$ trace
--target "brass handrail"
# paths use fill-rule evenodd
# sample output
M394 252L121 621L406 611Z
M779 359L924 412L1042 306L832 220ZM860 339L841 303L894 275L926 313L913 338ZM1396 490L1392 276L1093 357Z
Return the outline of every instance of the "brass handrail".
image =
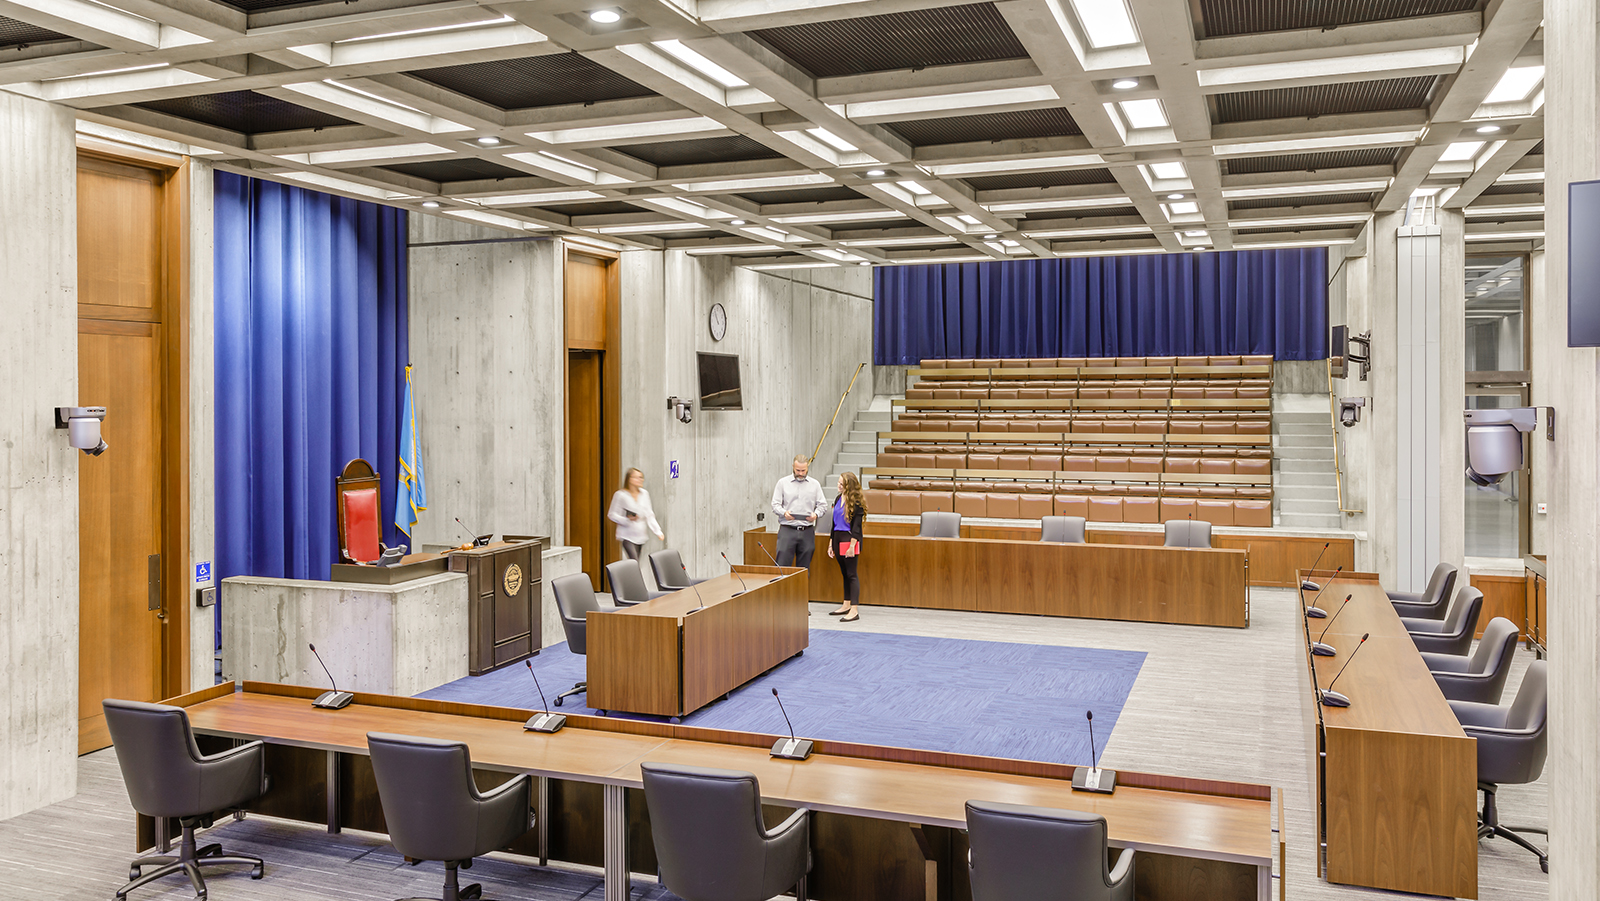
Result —
M814 461L825 439L835 422L845 400L855 384L860 372L867 364L863 361L858 367L840 398L832 418L820 437L810 458Z
M1332 433L1336 482L1336 495L1340 513L1345 514L1364 513L1364 509L1347 509L1343 503L1342 488L1342 467L1340 461L1340 444L1338 428L1338 399L1332 383L1332 358L1326 359L1328 392L1330 407L1330 429Z

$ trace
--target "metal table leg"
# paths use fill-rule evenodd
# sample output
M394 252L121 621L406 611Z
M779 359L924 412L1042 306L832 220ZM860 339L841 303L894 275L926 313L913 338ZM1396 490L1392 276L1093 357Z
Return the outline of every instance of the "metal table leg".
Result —
M339 799L340 794L339 771L339 753L334 751L327 751L326 795L327 813L327 831L331 834L337 834L341 832L342 822Z
M603 788L605 901L628 901L630 894L630 877L627 857L628 843L625 803L625 788L606 784Z

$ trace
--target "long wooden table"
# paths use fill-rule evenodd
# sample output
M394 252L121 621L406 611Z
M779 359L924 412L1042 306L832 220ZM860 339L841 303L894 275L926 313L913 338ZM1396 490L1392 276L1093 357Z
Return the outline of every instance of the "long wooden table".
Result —
M735 565L734 572L641 604L610 611L591 611L587 616L587 701L594 709L680 717L704 706L808 648L806 569Z
M340 711L316 710L310 703L316 688L246 682L237 693L232 682L166 702L186 707L203 750L211 751L240 740L265 740L272 788L250 808L266 815L326 825L331 833L346 827L386 833L367 752L366 733L378 731L464 741L469 746L479 784L486 788L520 772L536 775L536 829L507 850L549 860L604 866L606 901L627 901L631 872L654 873L656 863L639 764L655 760L745 770L759 777L769 823L784 814L776 807L813 809L811 894L827 901L907 901L967 897L964 803L974 798L1088 811L1106 816L1112 846L1139 849L1137 897L1145 901L1269 901L1286 848L1272 824L1273 792L1269 786L1122 772L1114 796L1072 793L1070 766L821 741L805 762L773 760L766 750L778 736L572 715L566 728L553 736L524 732L521 724L533 711L359 693L352 705ZM176 825L140 817L139 850L149 848Z
M1310 620L1302 631L1307 691L1311 691L1313 765L1319 842L1325 845L1325 859L1319 854L1319 870L1330 882L1458 898L1477 898L1476 743L1465 734L1375 576L1354 574L1327 583L1316 604L1337 619ZM1351 699L1349 708L1322 707L1316 700L1316 688L1326 688L1347 661L1352 663L1334 688ZM1327 629L1323 640L1337 649L1336 657L1312 657L1308 643ZM1357 660L1350 660L1363 634L1370 635ZM1348 609L1338 612L1349 595Z
M860 604L1060 616L1244 628L1250 624L1245 550L1172 548L1148 545L1068 544L997 538L922 538L914 536L868 534L864 539L859 566ZM833 594L813 594L813 599L837 601L843 597L836 565L823 550L813 557L812 571L832 572ZM746 560L761 557L768 532L746 532ZM826 576L814 580L826 585Z

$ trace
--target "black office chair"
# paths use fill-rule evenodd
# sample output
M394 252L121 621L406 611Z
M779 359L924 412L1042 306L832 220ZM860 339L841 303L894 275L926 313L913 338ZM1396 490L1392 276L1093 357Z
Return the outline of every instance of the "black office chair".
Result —
M1441 562L1434 569L1427 584L1422 592L1386 591L1398 615L1404 618L1433 619L1437 620L1445 617L1458 577L1458 570L1452 564Z
M1476 740L1478 788L1484 793L1484 807L1480 815L1479 838L1500 836L1534 853L1539 859L1541 870L1548 872L1548 855L1517 833L1548 834L1546 829L1534 827L1506 827L1499 822L1495 791L1501 784L1527 784L1539 779L1547 755L1547 661L1537 660L1531 663L1511 704L1507 707L1452 700L1451 706L1467 735Z
M1420 655L1428 666L1445 697L1452 700L1491 704L1499 704L1513 660L1515 646L1519 635L1516 626L1508 619L1496 617L1487 624L1474 652L1469 656L1424 653Z
M652 591L647 588L639 563L632 559L623 559L606 564L605 568L615 606L631 606L663 596L665 592Z
M1164 526L1164 546L1169 547L1196 548L1212 548L1211 535L1212 525L1209 521L1187 519L1183 520L1167 520Z
M1467 585L1458 591L1446 617L1442 620L1401 618L1401 622L1410 634L1418 651L1447 655L1464 656L1470 647L1481 611L1483 594L1477 589Z
M966 803L966 819L969 838L969 870L972 901L1011 901L1028 898L1057 898L1078 901L1131 901L1134 897L1134 850L1122 849L1114 867L1109 863L1107 823L1103 816L1066 810L971 800Z
M1064 543L1086 543L1086 521L1084 517L1070 516L1046 516L1041 519L1041 541Z
M603 609L596 598L589 575L580 572L555 578L551 584L569 651L578 655L586 655L586 613ZM566 697L587 692L587 681L580 681L572 688L557 695L554 702L559 708Z
M673 549L666 549L649 554L649 559L655 579L659 588L671 591L684 589L699 584L705 580L691 577L687 572L678 551Z
M919 537L952 538L960 537L961 514L956 512L940 511L921 512L919 532Z
M188 877L198 900L207 898L207 887L200 868L225 865L249 865L253 880L264 876L264 860L249 855L224 855L219 843L196 847L195 829L210 825L217 813L238 808L266 792L263 742L256 741L206 757L199 752L184 708L131 701L108 699L101 704L131 804L138 813L152 817L176 818L182 830L178 854L142 857L130 863L129 882L114 893L120 901L132 890L180 871ZM145 867L158 868L142 874Z
M662 885L684 901L764 901L793 888L797 901L806 901L806 875L810 868L809 809L800 808L771 830L764 823L757 777L747 772L646 762L641 765L644 788Z
M459 888L457 867L470 868L473 858L507 846L531 828L532 778L524 773L485 793L479 791L473 776L469 751L465 743L393 734L368 733L367 738L373 771L391 843L408 861L437 860L446 863L442 901L480 898L480 884Z

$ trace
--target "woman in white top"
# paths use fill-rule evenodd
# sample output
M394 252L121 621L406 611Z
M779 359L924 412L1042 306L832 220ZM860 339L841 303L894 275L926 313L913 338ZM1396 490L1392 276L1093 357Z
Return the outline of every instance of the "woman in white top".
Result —
M644 477L640 469L630 468L625 472L622 488L613 495L607 517L616 524L616 538L629 559L638 560L644 543L647 539L647 529L659 539L664 540L664 535L655 518L648 493L643 488Z

